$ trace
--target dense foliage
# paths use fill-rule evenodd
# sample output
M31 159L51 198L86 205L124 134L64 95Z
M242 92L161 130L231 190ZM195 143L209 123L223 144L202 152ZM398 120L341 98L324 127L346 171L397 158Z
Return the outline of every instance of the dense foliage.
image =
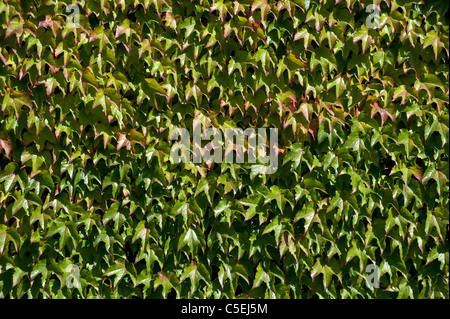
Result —
M447 1L376 0L369 11L369 1L245 0L189 1L163 0L77 1L77 7L66 10L71 1L1 0L0 13L0 297L5 298L225 298L448 298L449 260L449 30ZM192 130L193 118L209 119L216 128L236 127L279 128L279 168L273 175L260 174L262 164L238 163L173 163L169 155L173 142L168 139L170 130L178 126ZM377 265L381 287L376 288L366 285L366 266ZM80 285L71 288L68 279L74 264L79 270ZM372 16L379 7L379 22Z

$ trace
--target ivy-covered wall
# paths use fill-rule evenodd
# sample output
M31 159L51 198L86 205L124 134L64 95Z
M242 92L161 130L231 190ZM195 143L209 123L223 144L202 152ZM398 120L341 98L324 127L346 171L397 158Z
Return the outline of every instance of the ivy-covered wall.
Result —
M155 0L85 1L56 1L1 0L0 15L0 298L449 298L449 17L447 1L262 0L216 1ZM194 118L218 128L278 128L278 170L272 174L261 174L262 163L173 163L169 133L178 126L192 131Z

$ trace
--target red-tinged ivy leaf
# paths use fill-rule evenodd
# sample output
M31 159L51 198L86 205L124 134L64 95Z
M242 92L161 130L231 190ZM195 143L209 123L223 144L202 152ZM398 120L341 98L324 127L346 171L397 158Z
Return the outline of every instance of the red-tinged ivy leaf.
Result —
M303 145L300 143L296 143L292 145L291 146L290 151L288 152L284 158L283 165L288 162L290 161L294 162L293 169L295 169L299 166L302 159L303 154L305 153L305 149Z
M47 262L44 260L42 260L38 263L36 263L32 270L30 275L30 279L33 280L35 279L37 275L41 274L41 277L43 281L45 281L48 275L49 270L47 266Z
M414 148L418 148L417 149L419 153L423 150L423 145L421 140L419 136L404 129L402 129L400 134L398 136L398 143L404 145L406 150L406 156L409 158L413 149Z
M131 21L127 19L125 19L121 24L117 26L116 30L115 37L118 38L123 34L127 35L126 36L127 41L128 41L130 37L132 32L134 33L136 31L132 28L131 27Z
M263 203L262 198L262 196L258 194L254 194L237 202L241 204L249 207L246 213L247 219L252 218L257 212L256 208Z
M449 117L448 114L444 114L440 119L436 114L433 114L433 121L431 125L426 125L424 134L425 140L428 140L430 135L434 132L438 132L442 141L442 146L443 148L447 142L448 144L449 129L448 125L449 121Z
M94 74L90 68L85 68L83 71L82 76L83 82L84 82L90 85L96 89L97 91L99 87L99 86L98 82Z
M404 197L404 205L406 206L415 198L419 205L423 205L423 198L422 189L418 181L416 180L412 180L406 185L404 185L403 192L402 190Z
M310 64L311 70L315 69L316 65L320 64L322 67L323 73L332 73L333 71L337 71L337 63L336 58L332 51L327 48L321 47L320 46L315 52L311 58L311 62Z
M336 89L336 98L339 98L346 89L346 84L344 78L341 77L343 76L338 75L336 78L327 85L327 90L332 89L330 88L335 87Z
M76 225L72 222L63 222L58 220L53 226L51 226L45 238L49 238L57 233L60 235L59 240L59 250L62 250L66 245L70 238L74 245L76 247L79 241L79 236L78 234Z
M17 35L18 38L23 32L24 21L20 18L19 17L15 17L8 23L6 28L4 37L7 38L13 35Z
M309 202L301 208L301 209L296 215L294 219L294 223L301 219L304 219L304 226L305 230L304 233L306 234L311 226L311 225L314 220L316 214L316 210L313 202Z
M440 263L442 268L447 264L446 260L446 256L445 252L440 250L438 246L435 246L429 253L426 260L426 264L428 264L433 261L437 259Z
M109 78L109 79L106 85L108 87L112 85L117 90L121 88L129 88L128 80L124 74L119 71L115 71L114 73L110 74L108 74Z
M415 81L414 86L415 90L419 91L424 89L427 93L430 99L431 99L436 87L441 88L443 88L443 85L441 81L436 75L432 74L424 73L420 78Z
M411 180L411 176L414 176L418 181L422 182L422 179L423 173L420 167L416 166L418 165L408 167L406 164L402 163L400 165L396 166L392 169L391 174L392 175L397 172L401 172L403 181L407 187L410 180Z
M324 265L322 269L323 279L324 288L327 290L332 280L334 274L335 274L333 270L328 265Z
M264 204L266 204L273 200L275 200L279 209L280 209L281 213L283 213L286 202L287 200L292 206L293 204L293 196L290 192L289 190L284 190L279 188L279 187L275 185L270 188L270 192L267 194L265 199Z
M107 269L103 275L104 276L113 276L115 277L113 286L115 290L116 287L117 288L118 283L120 282L127 273L126 265L121 262L119 262L114 264Z
M305 175L302 181L302 186L306 189L312 193L315 193L317 189L323 192L326 193L326 190L323 184L318 180L313 177L308 176L310 175Z
M9 241L9 236L7 232L8 229L6 225L2 224L0 224L0 255L3 255Z
M403 104L407 101L409 97L412 97L417 100L417 98L408 92L408 91L405 85L402 85L398 87L394 90L392 101L394 101L400 97L401 97L401 104Z
M256 61L260 61L262 65L263 69L263 70L265 73L267 75L270 69L271 64L274 64L274 62L270 56L269 52L265 49L260 48L256 53L255 52L254 58Z
M436 215L434 211L428 211L427 214L427 218L425 222L425 233L428 235L432 235L432 229L436 229L439 238L444 242L444 237L446 226L447 224L448 226L448 218L447 220L443 219L437 214ZM447 213L447 218L448 216L448 211Z
M211 5L210 12L211 13L215 11L219 11L218 12L221 20L223 23L225 18L229 12L227 5L230 5L227 3L228 4L224 4L224 2L220 0L218 1L216 1ZM193 21L190 21L190 23L195 24ZM194 28L194 26L193 24L191 32Z
M49 172L47 171L43 171L34 177L35 182L36 181L51 192L52 192L55 190L55 186L52 178Z
M143 146L145 146L145 138L143 134L134 129L132 129L128 132L127 137L127 138L130 142L134 143L138 143L142 145Z
M146 78L145 81L149 88L155 92L156 92L160 94L165 95L166 92L164 88L153 78Z
M8 158L13 148L12 142L11 141L7 136L2 133L4 132L0 132L0 150L3 150Z
M256 269L256 272L255 277L253 283L253 288L257 288L258 287L263 283L265 283L269 288L271 285L271 278L268 272L263 269L262 263L259 263Z
M445 191L445 187L446 187L448 191L448 181L449 181L445 173L436 169L435 165L430 165L424 173L422 178L422 182L425 186L429 181L431 179L435 180L437 184L437 190L440 196L441 196L443 191Z
M368 149L365 145L365 140L361 138L358 131L356 131L351 133L348 137L348 138L344 144L344 148L349 148L358 153L359 155L362 150Z
M362 45L363 54L368 50L370 46L373 42L373 38L372 37L369 33L369 31L366 26L362 26L353 36L353 44L355 44L359 41L361 41Z
M214 192L216 187L216 181L212 178L205 178L201 180L200 180L197 186L196 190L194 194L195 197L199 195L200 193L204 193L207 199L211 206L213 206L213 204L212 200L214 196Z
M210 1L204 5L153 0L137 5L122 1L90 0L66 13L53 4L25 8L22 2L0 1L0 105L0 298L183 298L208 299L259 298L445 298L448 294L448 237L448 43L447 2L436 1L381 3L379 24L372 26L379 0L372 9L355 0L339 1ZM274 148L281 164L274 173L261 163L172 163L168 135L176 126L191 130L194 118L201 117L203 127L209 118L216 128L278 128L278 145ZM364 269L373 262L379 268L380 288L367 287L370 275Z
M426 36L423 43L423 49L427 48L428 46L432 46L433 50L435 54L435 60L438 60L438 56L444 47L447 51L447 56L448 54L448 48L446 48L444 43L442 42L441 41L439 35L436 31L432 30Z
M27 275L29 273L25 271L18 267L14 269L14 272L12 280L13 280L12 287L14 287L18 285L18 284L22 282L23 277Z
M284 229L284 227L281 221L283 221L278 217L280 216L276 216L265 228L263 232L263 234L269 233L273 231L274 231L275 236L275 240L278 242L280 238L282 230Z
M299 39L304 39L304 45L305 51L311 44L313 40L317 45L319 44L318 41L315 36L314 33L310 33L308 29L306 28L296 32L294 36L294 41L301 40Z
M13 91L11 94L12 103L11 105L15 107L18 110L20 110L24 104L26 106L31 110L33 106L30 97L26 92L18 91Z
M147 228L145 224L146 224L145 221L140 221L138 225L136 227L135 232L132 239L132 243L136 242L139 239L143 240L142 241L142 247L147 247L147 245L149 242L150 238L152 238L152 237L150 233L152 231L148 228Z
M175 274L173 273L168 273L164 274L163 272L158 272L158 275L155 280L154 285L154 290L155 290L160 286L162 286L162 296L166 299L169 293L173 288L177 287L178 281Z
M286 59L284 60L287 68L291 71L299 70L303 70L307 69L307 64L296 57L294 54L290 53L286 55Z
M220 184L222 184L224 186L224 190L225 194L226 194L231 191L233 191L233 193L236 193L238 189L238 182L230 177L228 174L223 174L217 179L217 183Z
M13 162L12 162L8 164L7 164L5 168L0 173L0 183L4 183L4 191L7 193L11 190L14 185L19 177L16 173L18 168L17 164Z
M266 18L268 13L271 9L271 7L268 3L267 0L254 0L251 6L251 13L255 12L257 10L261 10L261 20L265 28L266 28L267 23Z
M185 19L179 24L180 29L184 29L186 30L185 37L187 38L194 32L197 21L196 20L194 17L189 17ZM218 7L214 8L217 10L218 9L225 18L226 12L227 10L225 5L224 4L222 8L218 3ZM213 11L213 5L211 8L211 11Z
M176 216L180 214L184 217L185 221L186 220L190 211L189 210L189 203L188 203L185 201L178 201L173 207L171 211L171 215Z
M235 264L232 268L232 272L236 274L242 278L249 284L249 275L246 269L243 265L239 264Z
M198 253L198 246L204 247L205 245L205 241L202 235L194 228L189 228L182 233L179 239L177 249L180 250L185 246L187 245L192 253L195 255Z
M197 263L193 262L188 266L186 267L180 278L180 282L181 282L185 281L188 277L190 279L191 287L191 293L194 293L198 288L200 284L200 281L205 281L203 282L208 283L210 276L208 271L205 266L201 263Z
M375 102L371 104L372 109L371 110L371 115L372 119L374 117L376 113L379 113L381 117L381 126L383 126L386 122L387 118L389 118L394 121L395 121L394 113L393 110L391 110L387 107L384 108L379 106L378 102Z
M24 151L21 155L21 160L22 164L23 164L27 163L27 167L29 162L31 159L31 165L32 169L31 176L32 177L40 172L40 167L44 164L45 160L45 158L35 154L31 154L27 151Z

